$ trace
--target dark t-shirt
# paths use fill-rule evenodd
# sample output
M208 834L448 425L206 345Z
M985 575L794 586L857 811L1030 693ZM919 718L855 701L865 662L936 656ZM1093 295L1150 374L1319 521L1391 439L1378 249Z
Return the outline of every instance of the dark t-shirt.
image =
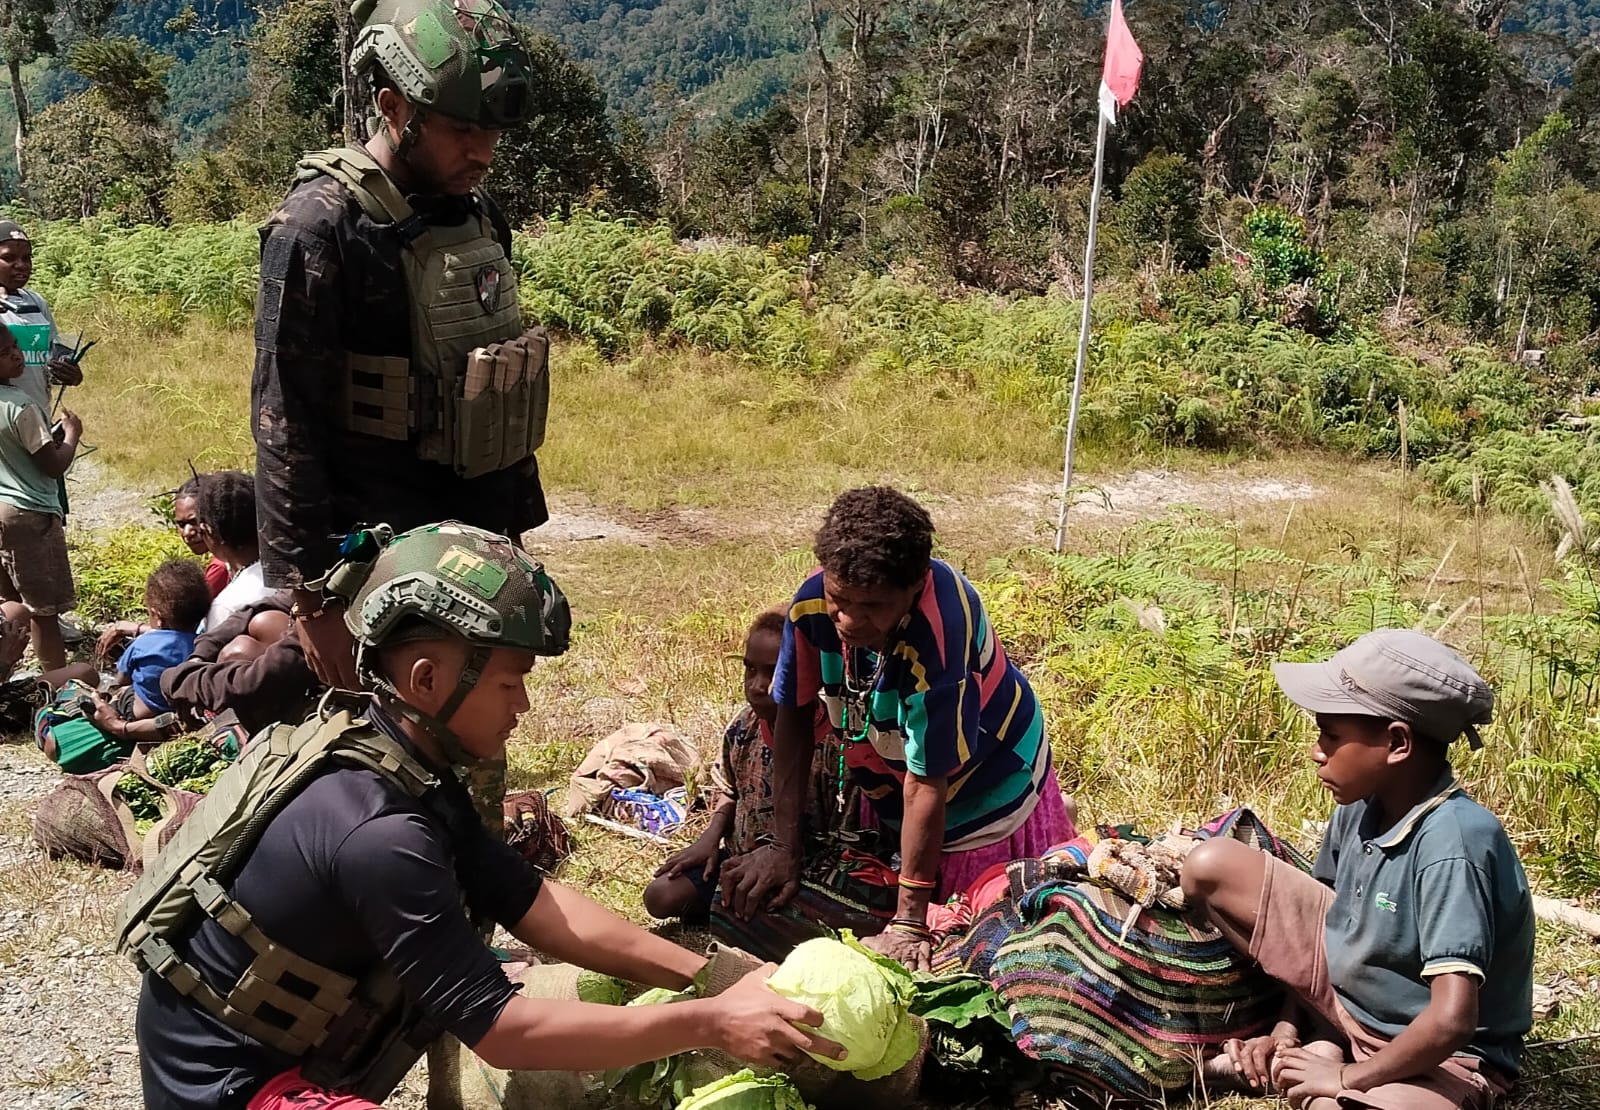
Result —
M338 768L316 779L271 823L229 890L268 937L307 959L357 979L381 961L397 974L412 1003L470 1047L489 1030L515 990L462 910L463 898L475 913L509 927L524 917L539 892L542 877L516 851L487 836L460 784L449 777L432 811L378 774L362 769ZM146 973L139 1001L136 1027L146 1110L241 1109L265 1082L297 1064L186 1002L164 981ZM221 994L236 980L253 957L248 947L205 918L180 951Z
M256 484L263 571L268 585L293 588L324 573L336 558L338 539L359 524L388 523L397 531L452 518L515 538L548 519L536 459L468 480L450 466L419 460L411 443L348 432L336 426L347 352L384 357L410 357L411 327L400 237L393 227L372 222L342 183L320 176L295 188L264 228L256 318L256 360L252 382L252 428L257 447ZM431 226L456 226L478 215L477 198L410 196L415 211ZM485 212L509 258L511 232L492 203Z

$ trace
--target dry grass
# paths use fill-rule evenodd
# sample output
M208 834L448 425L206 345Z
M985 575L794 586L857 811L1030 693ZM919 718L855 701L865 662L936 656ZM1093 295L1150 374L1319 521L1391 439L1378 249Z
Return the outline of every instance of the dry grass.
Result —
M581 348L559 351L551 433L540 464L555 503L635 527L644 542L533 542L572 600L578 624L572 651L537 668L532 681L534 706L512 746L512 785L558 788L592 742L627 721L670 720L711 753L740 696L735 652L752 613L791 592L809 567L808 538L831 496L854 483L884 480L918 492L935 512L945 556L979 579L1003 573L1028 584L1044 578L1059 442L1026 399L1000 400L965 391L933 395L906 379L872 374L821 384L779 380L735 359L656 351L610 366ZM1268 544L1299 560L1328 564L1374 557L1430 568L1405 588L1430 603L1429 628L1455 613L1457 638L1477 636L1478 596L1487 614L1543 604L1537 584L1552 568L1550 544L1514 521L1492 518L1479 524L1457 507L1438 504L1392 468L1317 455L1228 460L1182 453L1118 463L1091 452L1085 460L1087 478L1109 484L1124 467L1164 467L1207 486L1208 509L1227 523L1241 548ZM184 457L202 465L248 461L247 393L251 337L195 326L177 338L106 337L92 357L89 386L76 401L102 456L122 480L159 487L181 476ZM1299 754L1308 737L1297 722L1262 747L1218 754L1192 737L1158 737L1154 707L1134 704L1102 732L1054 731L1061 766L1089 819L1158 822L1209 815L1237 801L1255 805L1289 837L1311 846L1302 822L1325 816L1328 804ZM638 893L665 851L579 825L576 852L560 876L633 920L643 920ZM1590 942L1544 929L1540 938L1539 977L1566 990L1562 1017L1535 1032L1545 1040L1600 1034L1600 957ZM1600 1050L1589 1040L1535 1051L1517 1107L1538 1110L1600 1105ZM0 909L60 898L63 885L87 883L95 898L108 896L81 868L0 867ZM1117 550L1133 517L1074 513L1069 546L1083 552ZM1491 804L1526 791L1498 752L1463 768ZM1309 500L1264 502L1228 492L1270 479L1291 479L1316 488ZM1253 585L1280 599L1294 590L1292 570L1278 567ZM1235 1110L1280 1104L1234 1098L1208 1102ZM1052 720L1072 721L1073 704L1049 702ZM1226 769L1255 768L1230 780Z

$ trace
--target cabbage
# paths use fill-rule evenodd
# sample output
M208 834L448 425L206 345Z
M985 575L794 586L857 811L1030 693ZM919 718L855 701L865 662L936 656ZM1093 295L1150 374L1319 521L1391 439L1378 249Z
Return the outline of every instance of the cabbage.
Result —
M897 1071L911 1061L919 1049L921 1040L917 1024L909 1013L904 1013L895 1028L883 1057L876 1066L855 1071L856 1078L863 1081L871 1081L883 1078Z
M881 969L869 957L840 941L821 938L806 941L794 949L768 981L769 989L822 1013L824 1020L817 1034L845 1046L846 1054L843 1060L812 1054L814 1059L830 1069L853 1072L878 1068L883 1063L897 1028L906 1014L906 1006Z
M624 986L615 978L584 969L579 975L576 982L576 990L580 1001L590 1003L612 1005L622 1005L625 998Z
M662 1004L692 999L695 995L692 990L675 991L668 988L661 988L657 987L645 991L626 1004L633 1006Z
M747 1069L699 1088L677 1106L677 1110L812 1110L785 1077L780 1075L763 1078Z

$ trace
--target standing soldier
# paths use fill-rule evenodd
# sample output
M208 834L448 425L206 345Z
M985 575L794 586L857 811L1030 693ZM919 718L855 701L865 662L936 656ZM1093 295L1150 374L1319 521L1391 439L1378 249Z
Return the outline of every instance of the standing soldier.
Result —
M356 689L354 648L338 601L323 596L319 583L337 557L341 538L362 523L384 520L402 530L448 516L514 538L548 519L534 452L541 442L548 391L546 333L522 328L506 220L480 188L502 130L530 116L529 60L503 10L492 0L357 0L351 14L361 27L349 62L372 95L374 137L363 146L316 152L301 161L296 185L263 231L252 398L261 559L268 584L294 590L292 612L308 664L328 685Z

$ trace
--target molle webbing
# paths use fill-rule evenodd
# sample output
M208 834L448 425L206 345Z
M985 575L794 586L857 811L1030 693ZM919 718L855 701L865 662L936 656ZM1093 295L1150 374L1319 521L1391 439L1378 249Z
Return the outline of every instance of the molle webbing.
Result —
M317 1060L319 1046L336 1046L341 1058L323 1062L334 1068L356 1055L372 1055L361 1033L398 1033L373 1012L374 999L389 1007L400 1004L392 973L379 969L358 981L300 956L267 937L227 890L272 819L315 778L336 766L360 766L383 776L414 798L426 798L439 782L404 747L344 710L326 719L316 718L296 728L281 725L258 737L200 805L129 894L118 929L119 950L225 1024L288 1056ZM249 946L255 957L237 981L223 993L178 953L175 945L201 913Z
M413 444L418 459L450 466L467 478L509 468L529 458L541 443L548 402L547 337L541 328L524 334L514 272L504 248L483 208L454 225L430 224L422 218L367 151L352 147L310 153L298 164L298 180L328 175L346 187L369 219L399 236L410 320L410 353L404 358L345 351L346 371L336 416L346 431ZM477 390L471 378L472 367L480 368Z

